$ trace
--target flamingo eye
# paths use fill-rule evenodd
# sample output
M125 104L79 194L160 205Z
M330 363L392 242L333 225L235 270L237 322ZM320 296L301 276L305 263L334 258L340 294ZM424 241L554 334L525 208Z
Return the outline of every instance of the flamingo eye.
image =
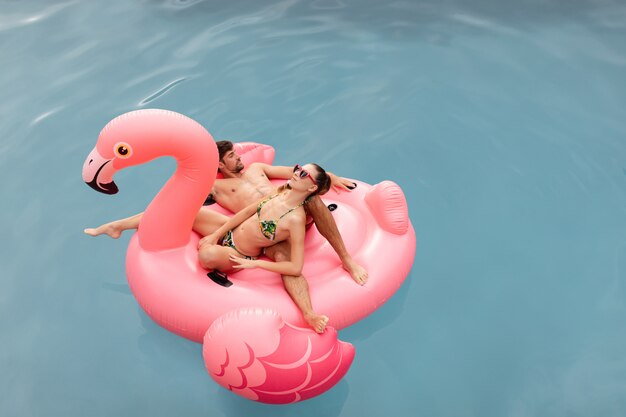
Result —
M116 157L124 159L129 158L132 154L132 150L131 146L124 142L119 142L114 146L114 150Z

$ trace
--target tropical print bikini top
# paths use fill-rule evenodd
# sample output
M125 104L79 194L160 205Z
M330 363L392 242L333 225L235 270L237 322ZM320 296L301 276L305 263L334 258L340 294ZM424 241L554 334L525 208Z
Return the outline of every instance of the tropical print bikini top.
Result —
M269 201L277 196L277 194L267 198L260 202L257 208L257 213L259 221L260 231L267 239L271 240L275 240L276 231L278 226L278 222L285 216L296 209L305 204L306 200L294 207L290 209L282 215L276 220L261 220L260 213L263 206Z

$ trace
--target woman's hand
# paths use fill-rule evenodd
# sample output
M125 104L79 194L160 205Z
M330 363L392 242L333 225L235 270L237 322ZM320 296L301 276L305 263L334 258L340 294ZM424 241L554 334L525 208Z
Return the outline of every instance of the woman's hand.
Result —
M234 263L233 268L236 269L243 269L256 268L257 266L257 261L238 257L233 255L230 255L229 260Z
M355 188L355 183L347 179L342 177L338 177L336 174L328 173L331 180L331 185L333 189L337 192L342 191L349 191Z
M210 234L200 239L198 243L198 249L199 249L206 245L216 245L219 239L220 238L214 235L215 234Z

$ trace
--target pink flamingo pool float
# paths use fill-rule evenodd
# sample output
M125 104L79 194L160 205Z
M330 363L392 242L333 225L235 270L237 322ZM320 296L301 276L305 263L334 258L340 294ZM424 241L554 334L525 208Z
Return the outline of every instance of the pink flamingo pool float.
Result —
M176 171L146 209L137 233L131 238L127 254L126 267L129 286L141 307L158 324L178 335L203 344L203 355L208 374L222 386L249 399L269 403L290 403L314 397L331 388L346 374L354 358L354 349L351 344L338 340L336 331L361 320L379 307L394 294L409 273L415 253L415 233L409 219L405 196L394 182L384 181L374 186L357 181L358 187L350 193L330 192L323 197L326 204L335 204L337 208L333 213L347 248L356 260L368 269L369 279L365 286L358 286L343 269L334 251L314 227L306 235L304 274L309 282L312 301L316 309L330 316L330 325L321 336L307 327L299 311L285 290L279 275L263 270L243 270L228 277L234 284L227 288L209 280L197 260L198 235L192 231L193 220L212 187L217 174L218 154L212 137L206 129L190 118L171 111L152 109L129 112L113 119L102 129L95 147L84 162L83 180L97 191L112 195L119 190L113 181L114 172L164 156L173 156L177 163ZM245 165L255 161L272 162L275 151L270 146L252 143L236 144Z

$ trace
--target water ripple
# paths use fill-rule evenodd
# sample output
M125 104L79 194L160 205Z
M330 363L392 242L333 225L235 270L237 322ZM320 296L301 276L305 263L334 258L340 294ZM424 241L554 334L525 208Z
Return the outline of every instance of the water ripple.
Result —
M160 97L179 84L188 79L187 77L183 77L178 79L171 82L164 87L160 89L160 90L141 101L138 105L143 106L151 102Z
M471 26L500 33L509 34L514 34L517 32L512 29L495 23L489 20L471 15L463 13L455 13L450 16L451 20Z
M34 24L42 21L54 15L64 9L77 3L76 1L72 1L64 3L53 5L35 13L25 14L12 14L4 12L0 17L0 32L9 30Z
M100 43L96 41L86 41L85 43L79 44L73 48L69 49L63 56L63 60L70 61L80 58L90 51L95 50Z
M310 8L316 10L334 10L343 9L347 7L346 3L345 3L340 0L316 0L311 3Z
M34 118L33 121L29 124L32 126L36 125L42 121L43 120L60 111L61 110L63 110L65 106L60 106L47 111Z
M164 7L164 8L173 9L186 9L196 5L197 4L205 2L207 0L170 0Z
M314 23L310 26L304 26L287 30L274 31L264 35L265 39L279 38L318 34L322 33L326 33L338 30L345 29L345 24L342 26L341 22L333 20L332 18L324 17L310 17L301 20L308 23Z
M298 2L295 0L287 0L265 8L255 13L235 17L208 28L191 39L175 53L178 58L191 56L209 48L211 49L231 43L240 38L234 35L228 37L218 38L226 33L242 27L255 25L280 19L290 7Z
M608 29L617 30L626 28L626 10L623 6L618 8L602 9L595 11L590 12L591 17L595 24L599 25Z
M158 76L169 73L174 73L183 70L188 70L193 68L194 64L190 63L184 63L178 62L174 65L166 65L158 68L150 72L143 73L136 77L128 81L124 84L124 88L127 89L134 87ZM188 77L181 77L184 78L190 78Z
M324 55L320 55L314 56L307 55L288 63L284 66L283 71L289 73L298 72L296 71L302 70L302 72L309 72L314 69L324 65L328 61L328 57Z

